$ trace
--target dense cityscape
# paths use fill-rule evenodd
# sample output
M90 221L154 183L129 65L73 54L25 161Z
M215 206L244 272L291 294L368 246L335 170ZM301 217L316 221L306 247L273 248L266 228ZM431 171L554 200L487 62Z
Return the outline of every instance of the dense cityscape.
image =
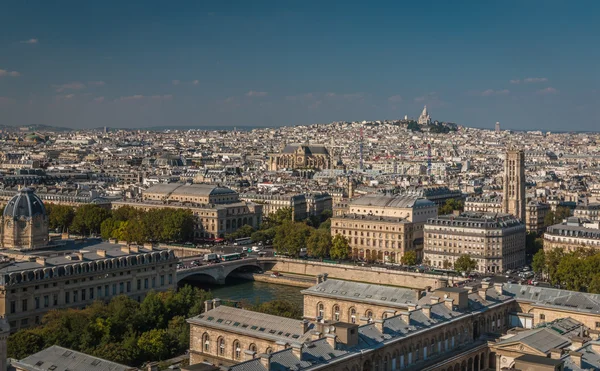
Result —
M600 88L598 30L600 3L541 1L466 2L291 2L115 0L74 2L9 1L0 8L0 260L0 371L600 371Z

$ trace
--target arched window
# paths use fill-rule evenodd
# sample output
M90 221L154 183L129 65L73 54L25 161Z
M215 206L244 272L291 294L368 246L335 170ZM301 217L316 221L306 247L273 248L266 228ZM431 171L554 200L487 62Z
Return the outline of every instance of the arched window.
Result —
M217 344L218 342L218 351L219 356L224 356L225 354L225 340L222 336L220 339L219 337Z
M365 315L368 319L369 322L371 322L373 318L373 312L371 310L367 310L365 314Z
M210 352L210 337L206 332L203 336L203 340L202 341L204 348L204 352Z
M333 320L338 321L340 320L340 309L339 305L334 305L333 310Z
M322 303L318 303L317 308L317 313L318 317L324 318L324 304Z
M265 352L267 354L271 354L273 351L271 347L268 347Z
M239 360L241 356L241 351L240 344L238 340L235 340L233 343L233 349L234 359Z
M349 318L351 323L356 323L356 309L353 307L349 309Z
M249 350L253 352L257 352L257 348L255 344L250 344L249 349Z

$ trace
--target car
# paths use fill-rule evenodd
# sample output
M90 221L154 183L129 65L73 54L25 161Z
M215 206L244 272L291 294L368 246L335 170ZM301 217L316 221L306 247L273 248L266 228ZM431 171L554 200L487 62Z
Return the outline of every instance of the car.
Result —
M491 278L490 277L486 277L482 279L483 282L487 282L491 281Z

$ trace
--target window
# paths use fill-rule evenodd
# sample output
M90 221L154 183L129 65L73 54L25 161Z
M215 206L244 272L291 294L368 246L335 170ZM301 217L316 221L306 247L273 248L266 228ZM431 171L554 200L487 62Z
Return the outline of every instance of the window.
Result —
M105 285L104 290L104 295L105 297L109 297L110 296L109 291L109 285Z
M40 309L40 299L39 297L35 297L35 309Z
M148 278L145 278L144 281L144 288L147 289L148 289Z
M208 334L204 334L203 337L204 350L205 352L209 352L210 350L210 338Z
M367 310L365 315L368 319L369 324L371 321L372 323L373 316L373 312L371 310Z
M74 303L78 302L78 292L76 289L73 293L73 301Z
M156 286L156 277L152 277L151 281L152 283L152 288L155 288Z
M225 354L225 342L224 338L220 338L218 342L219 346L219 354L220 356L224 356Z
M70 303L70 292L65 292L65 303L68 304Z
M92 300L94 299L94 288L92 287L93 288L89 288L89 299Z
M84 301L86 300L86 289L82 289L81 292L81 300Z
M15 301L11 301L10 304L10 313L16 313L16 303Z
M124 283L122 282L120 283L119 284L119 293L122 294L124 293Z
M137 282L137 290L141 290L141 279L138 279Z
M56 306L58 305L58 294L54 294L53 297L53 305Z
M112 292L113 296L116 296L117 294L117 287L116 283L113 283L112 286Z
M44 297L44 308L48 308L49 306L49 297L50 296L46 295Z
M166 276L162 275L160 277L160 285L163 286L165 285L165 277Z
M333 318L335 321L339 321L340 317L340 309L338 305L335 305L333 309Z
M545 320L545 314L540 314L540 320Z
M349 312L350 315L349 315L351 323L356 323L356 310L355 308L351 308Z
M323 303L319 303L317 306L317 312L319 317L323 318L324 314L324 307Z
M241 350L240 346L239 341L235 340L233 344L234 357L236 360L240 359L241 355Z
M131 282L128 281L126 285L127 289L128 294L130 291L131 293Z

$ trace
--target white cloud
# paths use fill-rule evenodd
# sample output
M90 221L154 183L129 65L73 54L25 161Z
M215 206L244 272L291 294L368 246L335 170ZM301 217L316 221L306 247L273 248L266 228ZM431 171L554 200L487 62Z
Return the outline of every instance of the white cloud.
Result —
M175 85L179 85L181 81L179 80L172 80L172 84Z
M535 83L546 82L549 80L545 77L528 77L530 78L526 78L522 81L525 83Z
M107 84L103 81L89 81L88 84L92 86L103 86Z
M194 85L198 85L199 84L199 80L193 80L192 83Z
M485 97L490 96L503 95L507 95L511 92L507 89L499 90L488 89L484 91L478 94Z
M509 83L514 84L518 84L522 81L519 79L513 79L509 81L511 82Z
M254 91L252 90L248 92L247 91L246 96L251 97L263 97L267 96L268 93L263 91Z
M39 40L36 38L32 38L30 39L21 41L21 43L28 44L38 44Z
M68 94L63 97L66 99L71 99L75 97L75 94Z
M0 77L6 76L15 77L19 77L21 74L19 72L15 71L10 71L2 69L0 69Z
M73 82L65 84L59 85L55 85L56 92L62 92L66 90L80 90L85 88L85 86L83 83L79 82L75 81L77 82Z
M548 87L544 89L542 89L537 91L537 94L548 95L554 94L558 94L558 90L552 87Z
M100 97L93 98L95 99L93 101L97 103L101 103L105 100L104 96L100 96Z
M403 98L399 95L393 95L388 98L388 101L392 103L398 103L403 101Z

